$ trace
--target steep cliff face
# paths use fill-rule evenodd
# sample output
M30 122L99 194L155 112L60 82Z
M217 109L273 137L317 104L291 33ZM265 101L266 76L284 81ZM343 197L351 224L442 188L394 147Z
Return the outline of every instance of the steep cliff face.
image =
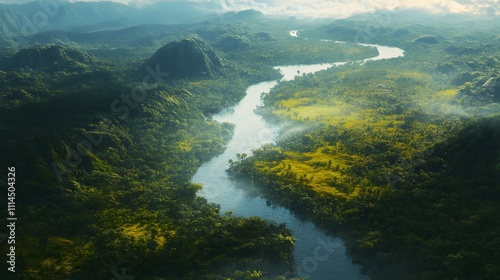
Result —
M177 79L199 77L213 77L223 74L225 61L222 57L213 50L203 41L197 38L188 38L178 41L172 42L161 48L150 57L143 66L142 69L149 67L156 70L158 69L162 72L169 72L169 79Z

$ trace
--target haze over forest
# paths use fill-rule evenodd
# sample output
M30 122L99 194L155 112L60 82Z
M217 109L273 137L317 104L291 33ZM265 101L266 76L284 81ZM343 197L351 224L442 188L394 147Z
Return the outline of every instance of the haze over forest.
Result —
M497 280L500 272L500 13L499 0L390 1L208 0L172 1L150 0L82 1L62 0L18 1L0 0L0 168L7 196L2 195L0 238L1 279L36 280L142 279L149 280L437 280L450 279Z
M497 0L443 0L439 1L427 0L420 1L400 0L392 0L388 1L376 0L360 0L354 1L336 0L332 1L328 0L304 1L298 0L274 0L268 1L248 0L244 1L210 0L189 0L185 1L169 0L109 0L105 1L93 0L58 0L57 2L62 3L66 1L71 3L80 2L113 2L131 5L139 7L155 3L172 3L187 2L192 3L201 8L216 12L239 11L249 9L255 9L261 11L266 14L279 15L286 15L310 18L345 17L356 14L376 11L377 10L387 10L392 11L400 9L423 9L433 13L465 13L483 15L498 15L500 4ZM33 2L29 0L2 0L0 3L13 4L17 4Z

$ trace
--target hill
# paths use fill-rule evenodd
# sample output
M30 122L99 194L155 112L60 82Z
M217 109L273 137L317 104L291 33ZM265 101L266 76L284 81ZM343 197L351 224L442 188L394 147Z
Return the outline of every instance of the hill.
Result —
M257 17L262 16L263 14L262 12L252 9L248 9L236 13L234 17L237 19L245 19Z
M162 72L168 72L170 78L175 79L193 77L214 77L220 75L224 72L224 59L211 48L203 41L197 38L189 38L169 43L157 51L147 60L142 69L149 67L152 69L158 69Z
M0 8L0 36L8 36L12 35L17 32L20 32L23 25L29 21L27 17L22 14L16 13L10 9Z
M32 69L50 72L63 71L75 71L79 72L87 68L88 65L96 63L96 58L90 54L76 50L70 49L60 46L55 45L53 46L46 46L22 49L7 62L7 69L13 70L27 67Z
M191 184L190 180L200 165L223 151L233 126L208 120L202 111L226 107L237 99L249 82L241 79L224 77L188 83L181 88L167 83L148 87L148 97L139 101L130 89L142 89L144 85L123 74L121 68L103 69L91 65L85 73L57 74L53 75L40 71L18 71L0 72L0 119L1 165L14 167L18 177L15 201L20 206L16 214L23 217L23 224L18 226L17 245L16 275L5 270L0 275L0 279L112 279L115 271L125 270L130 277L140 275L142 279L245 279L240 275L254 272L277 276L290 269L293 262L293 244L282 242L291 235L285 228L256 218L248 219L219 215L219 208L196 195L199 185ZM53 66L53 62L83 61L91 59L84 54L57 46L24 50L16 55L17 63ZM39 61L42 51L55 59ZM7 241L0 245L2 251L7 251ZM7 231L3 229L0 233L3 237Z

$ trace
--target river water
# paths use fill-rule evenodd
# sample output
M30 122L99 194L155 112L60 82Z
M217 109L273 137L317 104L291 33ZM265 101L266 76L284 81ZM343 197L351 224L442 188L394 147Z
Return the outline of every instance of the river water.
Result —
M221 204L221 214L231 210L234 215L244 217L256 216L279 223L285 223L296 239L294 253L299 277L308 277L312 280L369 280L368 276L363 273L360 266L352 263L351 259L346 253L346 247L341 239L327 234L308 221L299 220L288 209L278 206L268 206L264 198L251 193L238 183L230 180L225 170L228 168L228 159L236 159L236 153L244 153L251 154L251 150L259 147L264 144L274 142L279 132L279 127L275 127L265 122L262 117L254 113L256 106L261 105L261 93L268 93L279 81L275 80L251 85L246 92L246 96L235 106L222 111L213 117L216 121L233 123L235 127L233 137L228 144L225 152L202 165L192 179L193 183L200 183L204 186L197 194L206 198L209 203ZM311 73L347 63L345 62L323 64L277 66L283 75L282 81L294 79L298 75ZM398 48L374 45L367 45L377 48L379 52L378 56L361 61L361 63L383 59L388 59L403 56L405 52Z

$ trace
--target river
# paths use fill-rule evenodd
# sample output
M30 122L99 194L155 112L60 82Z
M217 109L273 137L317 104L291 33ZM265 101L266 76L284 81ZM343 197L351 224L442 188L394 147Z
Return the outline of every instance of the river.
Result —
M369 280L368 276L363 273L360 266L352 263L351 259L346 253L346 248L344 243L340 238L326 234L311 222L300 220L287 209L279 206L267 206L266 199L251 193L238 183L230 180L225 170L228 168L228 159L236 159L236 153L244 153L251 154L251 150L259 147L264 144L274 142L279 132L279 128L266 123L261 116L254 113L254 109L261 104L260 94L269 92L279 81L275 80L251 85L246 92L246 96L235 106L224 110L213 117L216 121L233 123L235 125L234 134L224 153L203 164L192 178L192 182L200 183L204 186L197 194L206 198L209 203L221 204L221 213L232 211L233 215L245 217L256 216L279 223L285 223L296 239L294 253L299 277L308 277L312 280ZM294 79L297 75L311 73L347 63L345 62L322 64L277 66L283 75L282 81ZM404 55L404 51L398 48L374 45L366 45L378 48L379 56L360 61L361 64L370 61L400 57Z

